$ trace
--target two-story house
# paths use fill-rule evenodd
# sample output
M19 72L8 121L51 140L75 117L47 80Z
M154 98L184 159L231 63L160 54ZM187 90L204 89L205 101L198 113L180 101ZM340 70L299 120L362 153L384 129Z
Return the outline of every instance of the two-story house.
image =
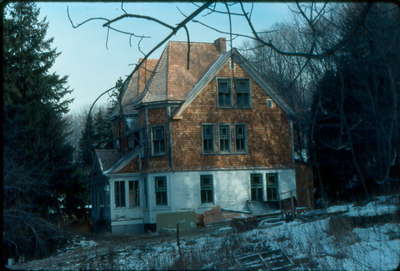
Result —
M214 43L194 42L190 44L190 59L187 59L188 42L169 42L159 59L148 59L131 77L124 90L122 102L125 121L116 114L114 129L116 148L112 150L96 150L99 168L102 174L92 185L93 219L103 218L110 224L112 232L132 231L141 232L146 225L156 224L156 215L165 212L193 211L201 213L215 206L235 210L246 210L249 201L261 201L272 206L279 201L296 194L296 179L293 159L292 124L294 112L245 58L235 49L227 51L225 38L219 38Z

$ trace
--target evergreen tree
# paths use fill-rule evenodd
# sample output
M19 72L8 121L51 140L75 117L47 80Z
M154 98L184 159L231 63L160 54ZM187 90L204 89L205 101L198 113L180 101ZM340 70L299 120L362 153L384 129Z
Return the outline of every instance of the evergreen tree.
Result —
M94 116L94 144L95 148L104 149L112 148L112 139L113 141L112 135L111 120L110 122L109 116L107 116L102 108L99 108L99 109Z
M68 131L64 116L68 111L68 107L72 100L65 97L72 91L66 86L67 78L50 71L59 53L51 47L53 39L46 39L48 25L45 19L39 21L39 10L34 3L26 2L15 2L6 7L3 22L4 60L3 64L4 78L4 150L3 154L4 166L4 223L5 241L13 245L15 252L29 255L33 251L39 254L43 252L49 243L43 241L58 237L57 230L43 219L50 219L51 214L61 212L60 197L68 191L68 185L76 172L76 168L72 162L72 148L66 141ZM50 243L56 244L52 239Z

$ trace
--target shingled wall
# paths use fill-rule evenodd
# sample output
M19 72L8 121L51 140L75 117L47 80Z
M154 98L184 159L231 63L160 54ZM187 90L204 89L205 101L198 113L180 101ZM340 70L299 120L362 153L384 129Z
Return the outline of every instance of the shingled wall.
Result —
M255 167L281 168L286 167L293 167L291 156L291 145L289 124L285 113L275 104L275 108L267 108L265 99L269 98L256 82L251 79L251 101L252 105L251 109L221 109L216 107L217 91L216 80L212 80L183 112L181 120L174 120L172 123L173 130L172 134L173 138L173 160L174 170L197 170L211 168L232 168ZM202 141L201 128L203 123L247 123L248 133L248 154L229 154L223 155L219 154L209 155L202 155ZM215 77L230 77L232 72L227 63ZM235 77L250 78L237 64L233 72Z

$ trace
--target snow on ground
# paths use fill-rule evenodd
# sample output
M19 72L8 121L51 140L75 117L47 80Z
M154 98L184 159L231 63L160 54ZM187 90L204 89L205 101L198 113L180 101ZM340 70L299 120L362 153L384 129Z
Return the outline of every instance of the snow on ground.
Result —
M350 216L375 216L389 214L393 213L396 211L398 207L394 205L382 205L378 203L380 202L371 202L366 205L367 206L361 207L354 207L349 210L348 214L345 215Z
M263 250L268 247L282 249L293 258L305 258L312 259L319 269L328 270L336 269L351 270L393 270L400 264L400 231L398 225L394 223L376 224L365 227L359 227L355 225L340 225L347 220L340 221L335 224L332 217L328 217L311 222L303 222L299 220L268 227L268 223L260 223L262 227L243 233L237 233L236 237L242 247L247 247L249 251ZM355 206L349 204L334 206L327 209L327 213L344 212L341 216L347 217L364 216L372 217L387 214L393 214L397 209L396 205L386 197L382 197L377 200L370 202L364 206ZM174 262L177 256L177 247L174 242L153 247L160 256L156 262L150 260L155 254L147 255L143 264L137 264L133 255L124 255L119 263L129 268L140 269L152 267L159 268L165 268ZM224 237L215 237L211 235L198 238L189 246L184 243L181 248L185 251L197 251L204 258L208 258L205 263L217 258L218 251L230 241L228 235ZM218 230L217 232L226 234L231 231L229 227L225 227Z
M399 203L399 196L380 197L362 206L355 206L351 204L345 204L333 206L326 209L330 216L323 216L308 223L298 219L287 223L259 223L258 227L247 232L237 233L230 227L225 226L207 233L199 233L180 239L180 250L183 255L188 268L197 269L205 268L209 269L218 268L218 264L228 261L232 255L266 250L267 248L280 249L293 259L306 259L312 263L314 269L323 270L395 270L400 263L400 231L395 212ZM135 270L164 269L173 268L179 257L180 253L175 239L171 238L162 242L158 241L134 243L114 249L111 253L104 247L94 241L82 240L75 240L70 248L77 247L85 251L86 255L72 258L65 251L65 257L68 261L64 260L62 265L50 265L42 266L36 269L86 269L97 270L112 269ZM379 220L379 216L393 213L393 221ZM367 217L367 223L357 225L360 216ZM228 268L235 268L232 263ZM371 218L374 222L369 223ZM306 268L311 266L302 266Z

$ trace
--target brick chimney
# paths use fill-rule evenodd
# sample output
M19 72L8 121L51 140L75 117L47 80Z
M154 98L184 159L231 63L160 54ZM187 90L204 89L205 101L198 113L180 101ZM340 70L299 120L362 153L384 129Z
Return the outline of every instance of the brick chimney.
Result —
M226 39L224 38L219 38L214 41L214 44L219 52L222 54L226 52Z

